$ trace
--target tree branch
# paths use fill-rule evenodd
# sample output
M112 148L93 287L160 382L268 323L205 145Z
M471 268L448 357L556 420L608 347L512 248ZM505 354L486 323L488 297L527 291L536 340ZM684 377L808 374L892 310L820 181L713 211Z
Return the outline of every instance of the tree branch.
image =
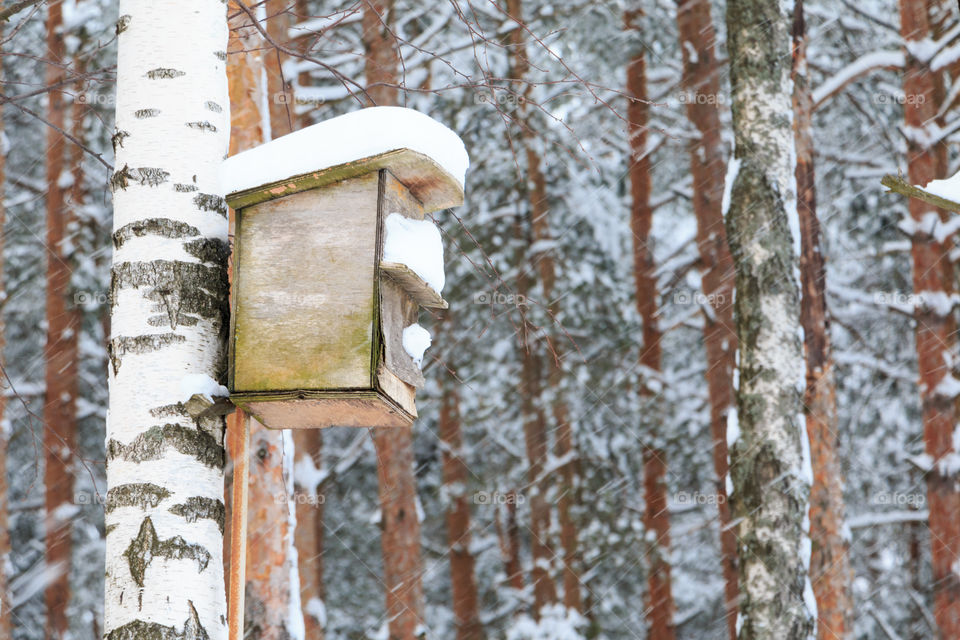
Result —
M22 0L6 8L0 9L0 21L8 21L13 15L42 1L43 0Z
M901 177L888 174L882 178L881 184L887 187L891 192L895 192L910 197L916 198L940 208L951 211L960 213L960 204L936 195L908 183Z

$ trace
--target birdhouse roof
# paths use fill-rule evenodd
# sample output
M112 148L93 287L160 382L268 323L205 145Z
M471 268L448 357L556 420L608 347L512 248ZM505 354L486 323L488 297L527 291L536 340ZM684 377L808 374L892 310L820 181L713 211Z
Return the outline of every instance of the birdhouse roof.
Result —
M371 107L318 123L229 158L222 164L221 177L230 206L239 208L357 176L381 169L389 169L429 211L462 204L465 175L469 160L464 144L458 135L441 123L418 111L399 107Z

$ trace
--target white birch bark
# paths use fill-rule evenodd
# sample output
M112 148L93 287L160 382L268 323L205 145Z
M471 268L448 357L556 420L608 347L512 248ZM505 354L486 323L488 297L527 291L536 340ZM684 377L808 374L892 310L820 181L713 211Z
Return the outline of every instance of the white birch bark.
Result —
M810 549L806 517L812 473L809 464L809 444L801 415L805 365L802 350L797 259L799 251L799 229L796 206L795 158L792 118L791 48L789 30L791 11L785 0L730 0L727 6L728 51L731 64L732 109L736 147L734 165L740 167L733 178L727 222L728 235L736 267L735 311L739 343L737 410L739 433L730 450L734 510L740 559L740 615L737 626L739 639L797 640L811 636L817 609L807 577Z
M226 4L220 0L166 0L162 2L120 1L119 48L115 146L117 168L112 180L114 203L114 244L107 436L106 570L104 639L108 640L226 639L227 634L222 555L224 430L222 418L191 419L182 405L181 380L189 373L221 379L224 373L227 320L227 211L217 177L229 140L229 105L225 66L227 39Z

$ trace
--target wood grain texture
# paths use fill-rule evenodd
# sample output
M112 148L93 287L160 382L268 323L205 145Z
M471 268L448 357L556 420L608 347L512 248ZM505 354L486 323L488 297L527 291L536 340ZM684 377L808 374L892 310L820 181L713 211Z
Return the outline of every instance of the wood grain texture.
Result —
M421 306L427 308L434 308L444 310L449 308L448 303L416 273L405 264L392 262L380 262L380 268L381 272L402 288L410 298Z
M232 389L239 392L305 389L371 388L374 339L378 175L374 173L327 186L324 190L306 191L243 209L238 215L236 294Z
M368 428L373 427L403 427L412 425L413 417L390 399L377 391L343 392L304 394L304 398L276 396L264 398L236 397L234 402L257 418L261 423L270 428L313 429L335 426Z

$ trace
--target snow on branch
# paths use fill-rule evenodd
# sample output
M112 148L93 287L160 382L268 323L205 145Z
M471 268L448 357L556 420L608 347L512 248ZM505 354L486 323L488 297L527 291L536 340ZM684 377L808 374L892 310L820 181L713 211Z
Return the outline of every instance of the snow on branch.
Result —
M877 69L899 69L905 67L905 57L901 51L875 51L862 56L839 71L814 90L812 94L814 109L818 108L827 100L837 94L853 81Z

